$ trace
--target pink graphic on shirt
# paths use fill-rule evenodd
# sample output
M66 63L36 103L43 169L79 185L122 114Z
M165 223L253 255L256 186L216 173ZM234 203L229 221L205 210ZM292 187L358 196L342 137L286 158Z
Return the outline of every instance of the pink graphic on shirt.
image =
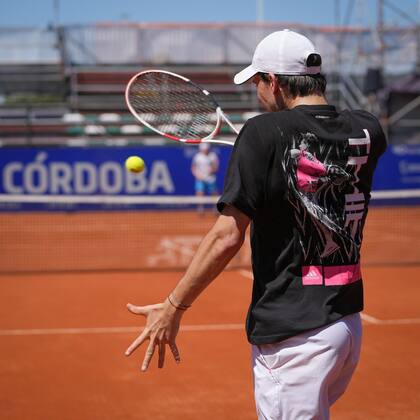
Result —
M309 152L302 150L298 158L297 166L298 170L300 170L310 175L318 176L326 175L327 171L324 165L311 154Z
M325 167L321 162L316 159L316 157L307 152L302 150L296 159L297 161L297 170L296 174L297 178L297 188L305 192L316 192L320 185L322 181L320 177L327 175L327 171Z
M365 195L357 190L360 169L366 163L370 147L369 133L363 129L363 137L323 141L310 132L302 133L292 138L289 148L284 151L284 167L291 193L288 200L293 207L299 232L299 238L306 267L313 267L303 274L303 284L319 284L319 277L315 276L314 267L331 265L345 267L345 264L354 264L358 261L362 236L362 224L366 206ZM322 279L324 284L346 283L358 276L351 274L335 273L333 269L332 274L328 273L328 279Z
M317 213L314 222L322 240L318 244L323 247L320 251L321 258L327 257L336 251L339 247L334 241L332 237L332 230L323 222L322 209L318 202L318 192L327 186L332 183L332 177L329 176L329 168L323 163L313 154L309 150L309 144L306 138L303 138L299 145L299 149L290 149L290 156L295 160L296 174L296 187L303 200L311 210Z
M353 264L355 265L333 266L325 266L324 268L325 286L331 286L344 285L352 283L361 279L361 275L360 264Z
M311 265L302 267L302 284L306 286L311 285L340 286L353 283L361 279L361 273L360 264L330 266L319 266Z

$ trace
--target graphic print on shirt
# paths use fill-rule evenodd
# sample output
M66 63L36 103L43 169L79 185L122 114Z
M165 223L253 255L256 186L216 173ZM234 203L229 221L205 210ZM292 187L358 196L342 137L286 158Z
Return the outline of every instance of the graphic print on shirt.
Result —
M362 231L367 209L367 200L364 192L360 190L361 186L359 175L360 170L367 161L370 150L370 137L367 130L363 130L359 138L336 141L321 141L312 133L301 133L293 138L284 152L283 166L288 179L289 193L289 201L293 207L298 229L300 245L304 256L304 270L308 270L307 277L313 281L321 275L321 266L353 265L358 263L362 238Z

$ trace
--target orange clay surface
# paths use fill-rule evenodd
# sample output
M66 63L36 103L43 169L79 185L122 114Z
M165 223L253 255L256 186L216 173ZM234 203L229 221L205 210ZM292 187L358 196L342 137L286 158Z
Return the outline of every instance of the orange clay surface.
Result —
M178 342L183 362L177 366L169 356L163 370L157 370L155 359L148 373L141 373L139 368L144 352L143 347L127 359L123 352L137 335L135 328L143 326L143 318L132 315L125 308L125 303L145 304L157 302L164 298L179 278L180 273L109 273L13 275L0 275L0 292L2 303L0 307L0 419L5 420L112 420L116 419L189 420L240 420L255 419L250 362L250 351L242 326L250 296L251 284L248 271L235 270L225 272L205 291L183 318L184 330L179 333ZM384 268L376 266L364 268L366 299L363 348L360 364L348 391L332 410L332 419L364 420L368 419L407 420L420 418L420 306L417 301L420 294L420 266L405 267L396 265Z
M201 216L194 211L140 211L64 212L0 213L0 273L13 272L107 270L174 270L187 266L203 236L215 222L215 215L211 212ZM372 207L369 211L365 231L362 252L364 265L391 264L407 264L420 263L420 205L411 207ZM230 264L231 268L250 266L250 249L248 240Z

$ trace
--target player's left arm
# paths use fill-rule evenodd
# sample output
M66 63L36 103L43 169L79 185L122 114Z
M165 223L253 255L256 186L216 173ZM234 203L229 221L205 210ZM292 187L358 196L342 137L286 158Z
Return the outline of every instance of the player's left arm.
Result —
M163 367L166 347L168 345L176 361L180 361L179 352L175 341L179 328L180 323L185 307L190 306L200 294L217 276L227 265L239 250L244 241L246 231L251 219L235 207L227 205L212 228L205 237L201 243L186 272L170 295L171 301L167 298L163 303L141 307L129 304L127 306L131 313L142 315L146 317L146 326L140 335L129 347L126 352L127 356L134 352L146 339L150 340L142 365L142 371L146 371L153 356L156 347L158 347L158 367ZM178 310L176 306L183 308Z

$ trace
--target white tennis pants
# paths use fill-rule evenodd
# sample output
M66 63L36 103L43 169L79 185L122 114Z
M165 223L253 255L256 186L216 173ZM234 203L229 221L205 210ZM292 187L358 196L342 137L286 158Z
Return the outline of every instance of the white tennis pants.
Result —
M359 359L362 333L360 314L351 314L330 325L301 334L280 342L266 345L252 346L252 356L254 380L254 389L258 420L324 420L329 419L329 408L346 390Z

